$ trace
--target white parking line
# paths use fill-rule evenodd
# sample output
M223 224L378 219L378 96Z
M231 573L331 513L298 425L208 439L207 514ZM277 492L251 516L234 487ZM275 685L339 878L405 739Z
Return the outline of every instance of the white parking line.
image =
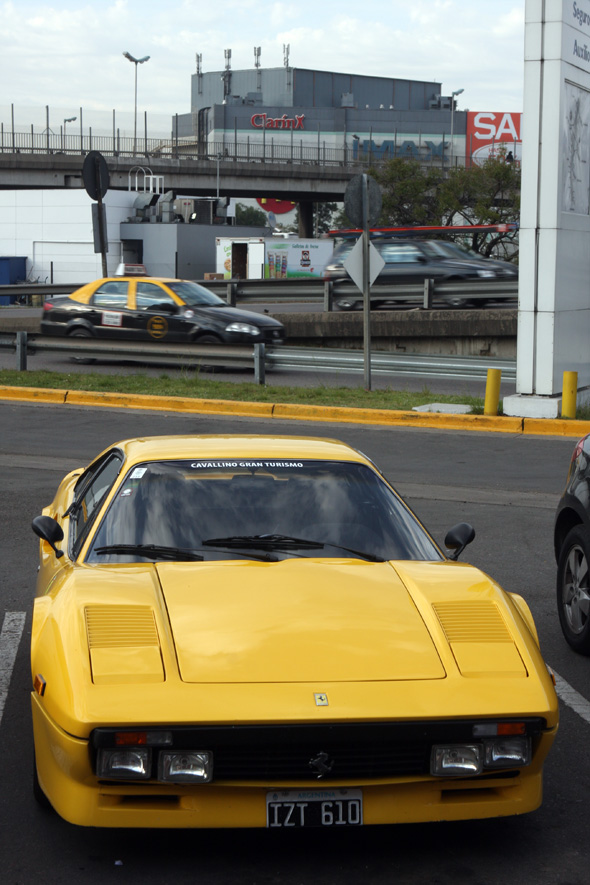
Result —
M6 612L0 636L0 722L1 722L8 694L8 690L18 648L25 624L25 612Z
M590 724L590 702L579 693L553 670L556 681L556 692L560 700L577 713L582 718Z

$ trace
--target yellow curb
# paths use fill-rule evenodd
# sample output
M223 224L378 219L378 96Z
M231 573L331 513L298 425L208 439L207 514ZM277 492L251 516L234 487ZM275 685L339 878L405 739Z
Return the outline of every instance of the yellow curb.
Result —
M579 438L590 432L590 421L581 421L558 419L536 419L505 416L463 415L444 413L319 406L296 404L245 402L226 400L208 400L185 397L176 397L37 388L0 386L0 399L94 406L141 409L202 414L225 414L284 419L430 428L434 429L465 430L559 436Z
M195 413L221 413L230 412L234 415L272 417L273 405L269 403L248 403L220 400L203 400L187 397L171 397L152 395L138 395L111 393L79 391L64 391L66 404L101 406Z
M278 403L274 406L273 417L306 420L372 424L412 426L417 427L434 427L438 429L463 429L521 433L523 422L521 418L510 418L475 415L459 415L455 414L355 408L314 406Z
M0 396L2 399L27 400L27 401L34 400L46 402L53 402L64 403L67 391L56 389L34 388L27 388L0 386Z

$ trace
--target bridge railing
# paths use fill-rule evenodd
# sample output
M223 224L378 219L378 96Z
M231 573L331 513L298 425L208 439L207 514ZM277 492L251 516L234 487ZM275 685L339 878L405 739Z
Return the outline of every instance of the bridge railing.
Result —
M0 124L0 154L56 155L61 154L84 156L91 151L100 151L104 156L202 160L218 163L271 163L318 166L375 166L394 158L411 159L426 167L450 168L450 158L442 154L434 155L427 146L415 148L410 157L395 141L384 151L357 147L333 148L321 139L320 133L315 144L295 137L288 140L267 135L263 139L246 137L246 141L228 138L224 141L200 142L193 138L157 138L121 136L118 131L110 135L94 134L91 128L87 134L79 134L26 131L15 131ZM452 161L456 165L462 165L465 159L455 156Z

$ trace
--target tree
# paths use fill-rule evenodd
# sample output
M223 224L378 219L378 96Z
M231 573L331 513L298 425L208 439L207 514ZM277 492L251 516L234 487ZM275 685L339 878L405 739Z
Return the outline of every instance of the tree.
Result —
M440 210L437 198L437 192L442 180L442 172L438 169L424 169L417 161L397 158L388 161L379 167L370 169L369 173L381 186L383 203L380 224L382 226L440 225Z
M259 227L268 227L268 216L264 211L255 207L237 203L236 206L236 225Z
M503 152L489 157L482 163L453 169L437 190L442 225L468 224L495 224L518 225L520 216L520 192L521 174L520 169L514 162L508 162ZM515 244L517 237L514 229L489 233L475 231L469 235L471 249L488 257L494 255L514 259L518 256Z
M314 219L314 231L316 236L327 232L332 229L333 221L333 217L338 208L338 204L334 202L313 203Z
M508 160L505 152L500 151L480 164L455 168L446 173L439 169L425 169L417 162L396 158L368 171L381 186L383 203L379 226L386 227L431 225L436 226L495 224L518 225L520 210L520 167ZM491 233L474 231L469 234L469 244L473 250L488 257L494 255L514 260L517 256L517 232L513 229Z

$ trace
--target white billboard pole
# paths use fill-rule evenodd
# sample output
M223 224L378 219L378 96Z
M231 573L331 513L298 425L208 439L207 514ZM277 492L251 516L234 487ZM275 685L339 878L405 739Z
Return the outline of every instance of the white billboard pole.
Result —
M560 414L563 371L578 372L578 403L590 399L590 0L525 0L525 64L522 145L522 172L517 367L517 395L503 399L504 414L528 417L556 417Z

